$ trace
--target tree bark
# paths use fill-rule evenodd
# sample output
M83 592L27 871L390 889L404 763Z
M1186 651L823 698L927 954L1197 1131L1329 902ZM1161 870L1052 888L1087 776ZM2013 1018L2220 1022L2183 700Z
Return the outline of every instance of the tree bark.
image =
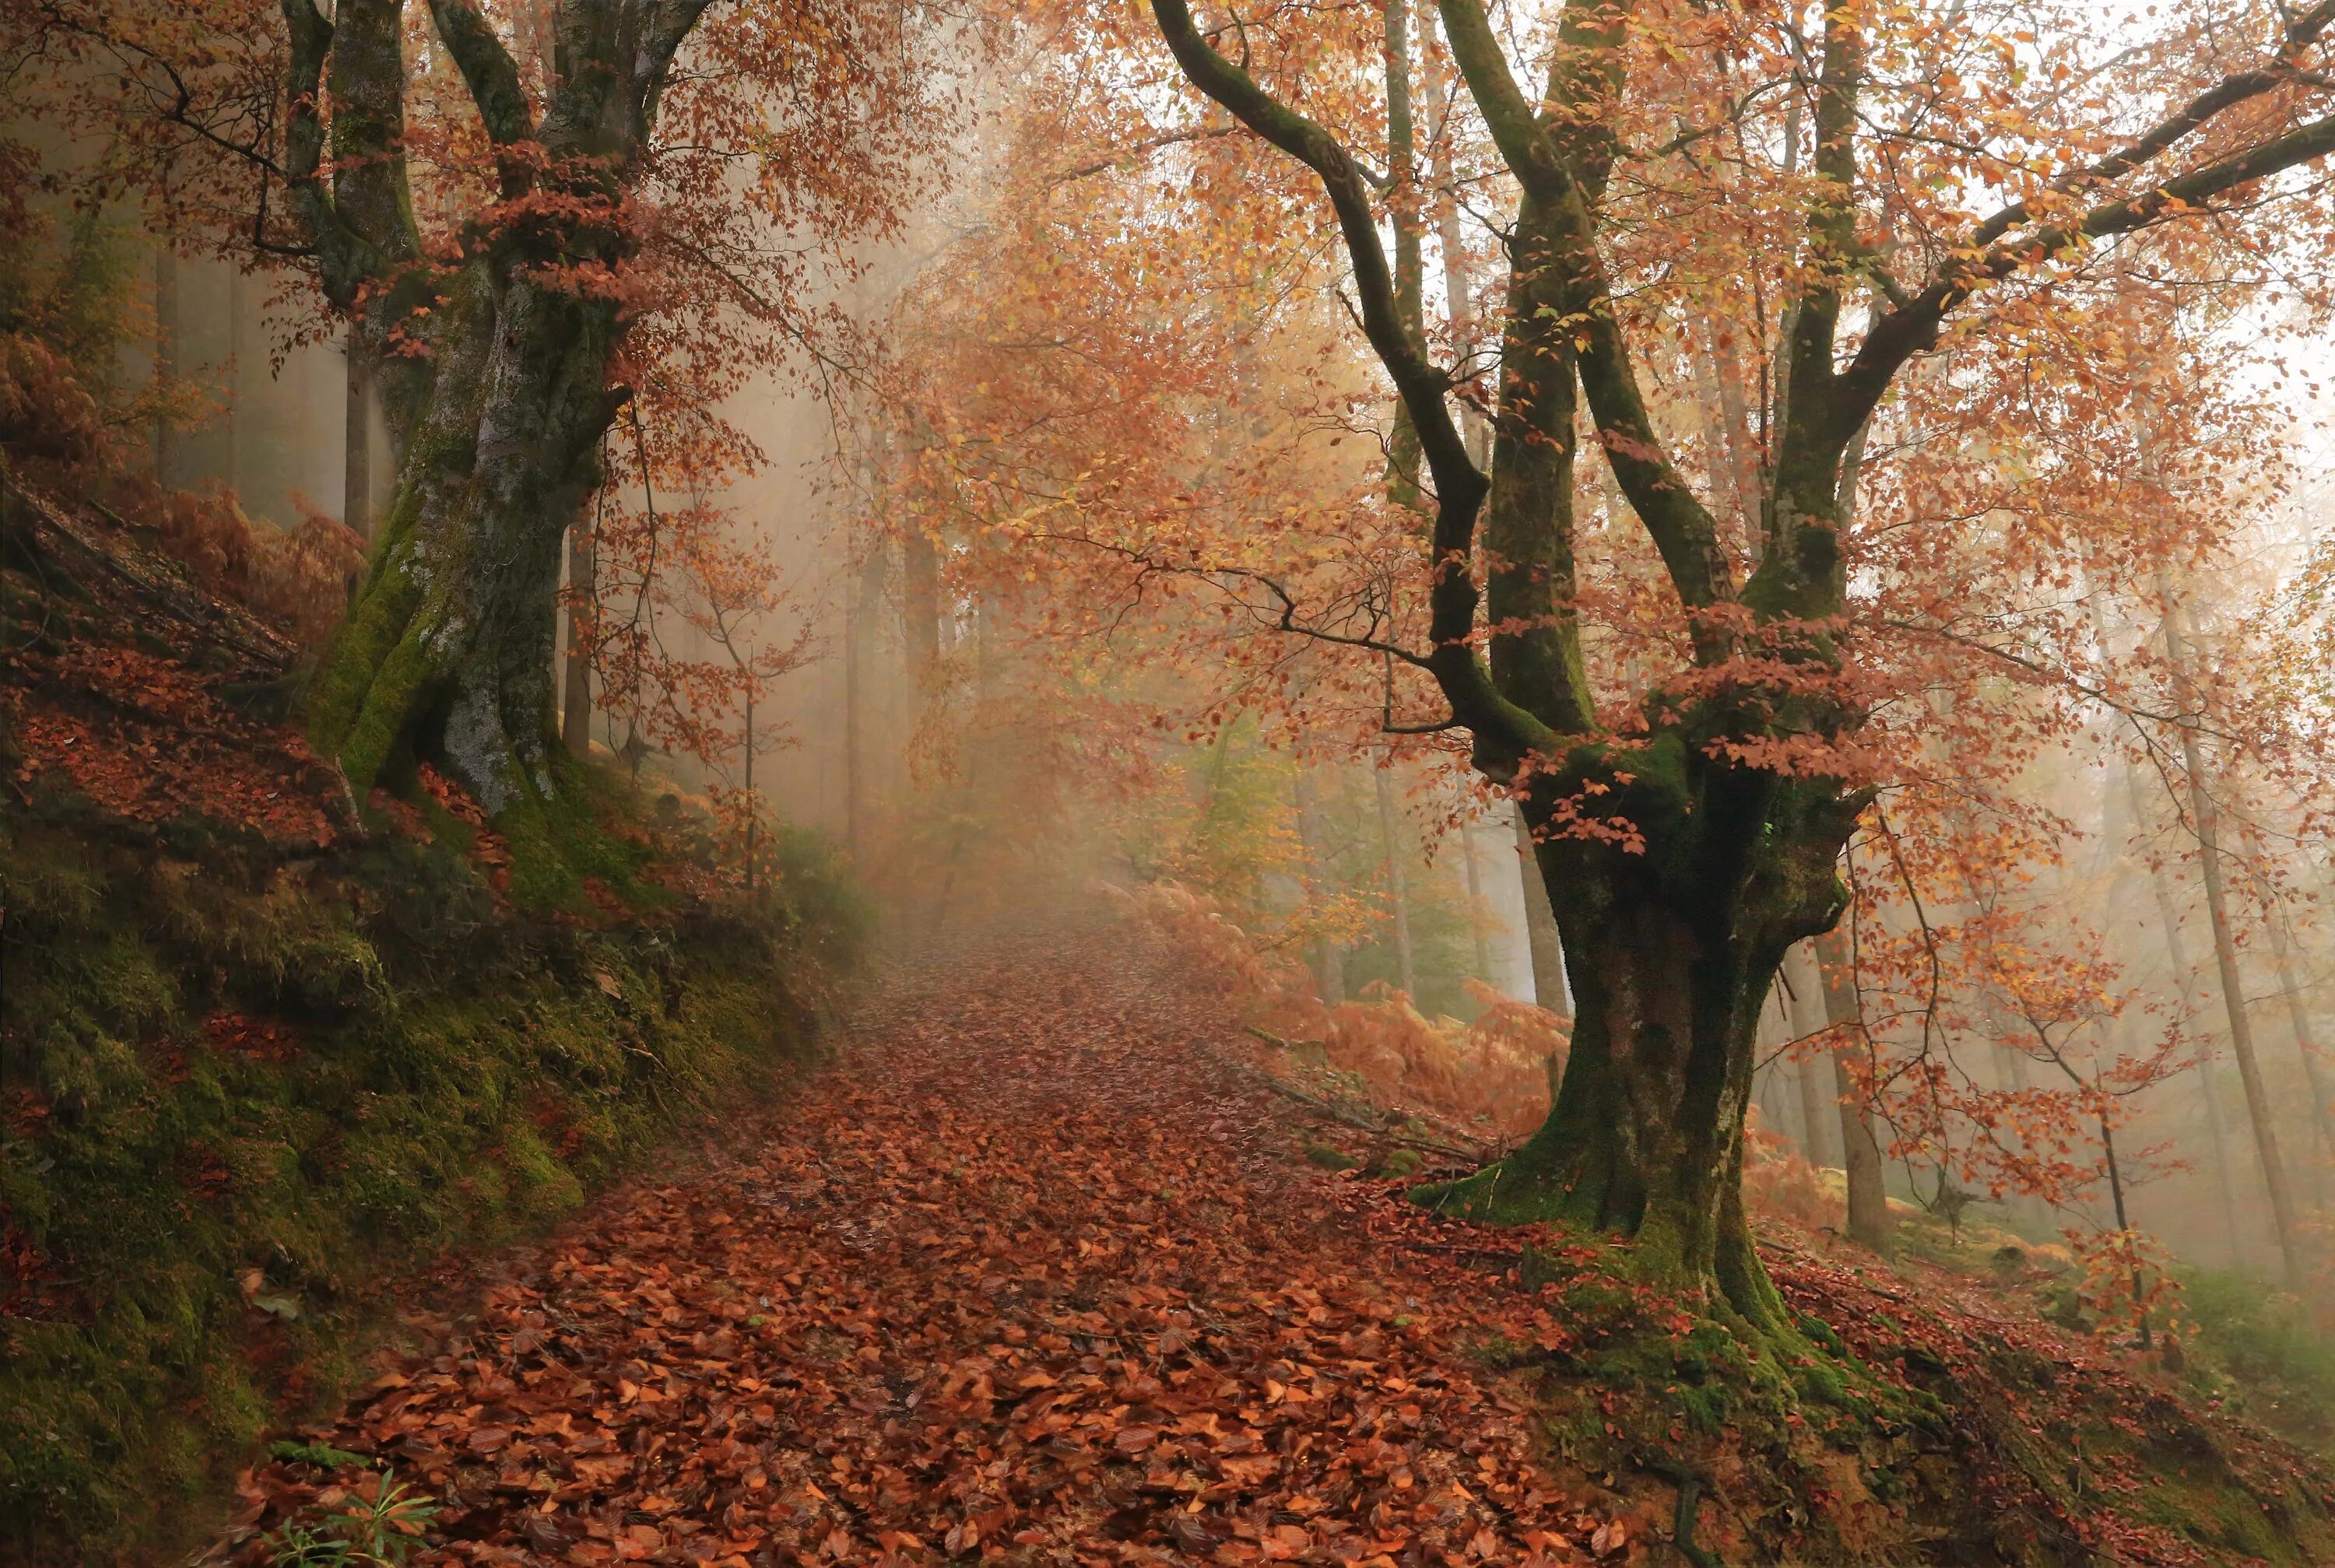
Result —
M1755 1328L1781 1327L1787 1321L1780 1299L1759 1265L1740 1199L1743 1122L1750 1088L1752 1044L1775 961L1745 963L1671 907L1617 880L1592 888L1569 866L1558 912L1576 968L1571 1050L1550 1117L1530 1139L1505 1161L1438 1197L1446 1205L1492 1221L1552 1221L1635 1236L1637 1260L1647 1272L1739 1315Z
M2232 1045L2245 1096L2286 1280L2291 1287L2301 1289L2304 1277L2296 1220L2268 1094L2254 1051L2226 898L2215 806L2204 781L2203 759L2195 724L2185 720L2179 726L2187 785ZM2188 653L2180 623L2181 605L2168 603L2164 626L2168 659L2179 685L2187 687Z
M1418 996L1414 953L1412 944L1405 847L1399 843L1399 815L1393 804L1387 764L1372 768L1376 806L1391 905L1392 939L1400 989L1415 1005Z
M615 411L604 382L616 326L613 307L506 276L483 259L463 268L441 312L436 373L423 419L414 431L367 586L310 691L310 724L320 750L337 758L361 799L383 770L422 757L443 760L493 818L516 810L538 816L557 795L552 669L562 538L600 479L596 446Z
M1851 1055L1854 1046L1836 1043L1831 1054L1847 1193L1847 1233L1852 1240L1885 1255L1894 1250L1894 1226L1887 1206L1882 1152L1869 1098L1859 1087ZM1817 937L1813 945L1821 981L1826 1022L1837 1029L1861 1025L1861 1005L1853 963L1846 938L1836 929Z
M1633 1235L1640 1265L1756 1332L1790 1332L1788 1315L1759 1262L1739 1198L1744 1130L1759 1021L1787 948L1836 919L1843 894L1833 868L1854 808L1816 789L1771 777L1757 781L1685 751L1648 755L1621 807L1662 833L1658 853L1571 836L1539 842L1537 859L1564 940L1575 1009L1566 1070L1548 1121L1507 1160L1450 1187L1420 1195L1456 1211L1502 1222L1550 1221ZM1785 824L1757 854L1744 855L1729 820L1740 810ZM1698 807L1666 819L1657 792L1700 794Z
M1562 939L1530 830L1521 808L1513 817L1526 913L1526 933L1537 1005L1565 1018L1573 1016Z

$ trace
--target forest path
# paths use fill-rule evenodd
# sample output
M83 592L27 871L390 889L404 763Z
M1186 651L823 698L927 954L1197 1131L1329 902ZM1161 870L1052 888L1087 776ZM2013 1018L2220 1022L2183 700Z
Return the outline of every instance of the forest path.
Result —
M841 1562L1504 1563L1586 1561L1597 1524L1535 1469L1525 1414L1453 1346L1486 1305L1442 1247L1390 1244L1409 1224L1381 1187L1326 1177L1293 1160L1286 1108L1206 1042L1232 1031L1219 1006L1141 956L1129 931L1109 928L902 975L862 1008L838 1059L699 1170L617 1191L511 1264L470 1320L397 1365L324 1439L393 1460L395 1475L443 1504L418 1562L781 1563ZM272 1463L247 1488L277 1519L359 1473ZM1594 1544L1614 1553L1623 1531L1608 1525Z

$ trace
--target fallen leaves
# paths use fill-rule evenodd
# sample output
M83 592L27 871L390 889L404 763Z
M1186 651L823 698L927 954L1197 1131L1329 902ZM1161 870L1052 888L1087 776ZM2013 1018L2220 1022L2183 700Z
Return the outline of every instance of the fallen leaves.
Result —
M26 651L8 656L0 698L21 756L15 779L22 786L45 775L60 778L102 809L134 821L157 822L184 815L202 816L276 839L328 845L334 831L324 805L329 776L292 731L247 720L220 702L213 682L176 660L131 648L78 643L52 656Z
M1600 1524L1536 1469L1526 1414L1448 1349L1466 1314L1431 1263L1414 1269L1366 1221L1384 1194L1291 1166L1278 1103L1200 1045L1191 1002L1098 952L1091 965L993 966L936 993L899 992L861 1026L862 1039L761 1139L741 1136L726 1159L692 1178L635 1191L518 1264L470 1322L449 1326L328 1430L334 1445L373 1452L444 1504L424 1560L432 1563L935 1563L954 1558L1076 1563L1557 1563L1594 1560ZM315 1472L276 1463L256 1478L277 1517L314 1506Z

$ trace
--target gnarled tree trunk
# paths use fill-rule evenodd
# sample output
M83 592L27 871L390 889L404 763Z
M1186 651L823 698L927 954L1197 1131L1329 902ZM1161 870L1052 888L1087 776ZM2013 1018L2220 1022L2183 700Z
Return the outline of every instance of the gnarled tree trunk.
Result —
M312 237L328 297L353 315L352 344L371 348L397 464L397 482L358 601L310 685L311 740L339 763L361 798L383 770L420 758L443 764L480 802L534 863L558 868L563 770L553 663L562 539L600 479L596 443L628 394L609 385L623 324L614 298L560 280L619 267L635 244L619 212L644 151L667 68L704 10L706 0L569 0L555 20L554 71L538 123L513 58L471 0L429 0L440 42L461 74L495 153L505 207L475 218L450 272L423 260L402 152L407 63L401 44L402 0L343 0L329 19L311 0L282 0L291 38L287 166L295 207ZM334 171L326 192L321 100L329 104ZM425 345L423 354L388 352L399 334Z
M1684 761L1666 789L1686 788L1701 804L1689 814L1663 810L1660 783L1638 791L1635 818L1663 834L1642 852L1573 837L1544 840L1536 854L1563 936L1575 1006L1570 1055L1550 1118L1529 1141L1501 1164L1430 1196L1440 1207L1499 1221L1552 1220L1636 1237L1638 1267L1691 1291L1756 1331L1784 1326L1783 1306L1757 1261L1739 1192L1759 1021L1786 948L1836 919L1843 895L1831 866L1857 805L1817 786L1797 785L1700 761ZM1753 812L1768 831L1742 835L1736 813Z
M419 754L444 760L493 817L552 799L559 750L552 658L564 534L599 479L596 445L615 408L604 383L616 328L611 306L499 276L493 259L472 261L455 283L435 334L435 373L359 603L311 685L311 736L363 792L392 761Z

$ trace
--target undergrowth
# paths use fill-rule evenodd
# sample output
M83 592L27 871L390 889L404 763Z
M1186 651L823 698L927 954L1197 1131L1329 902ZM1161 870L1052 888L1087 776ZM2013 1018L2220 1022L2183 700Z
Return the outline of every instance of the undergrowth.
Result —
M2327 1456L2335 1456L2335 1341L2319 1329L2303 1302L2243 1272L2199 1268L2182 1272L2182 1304L2194 1331L2187 1375L2193 1388L2209 1398L2226 1400L2287 1437Z

